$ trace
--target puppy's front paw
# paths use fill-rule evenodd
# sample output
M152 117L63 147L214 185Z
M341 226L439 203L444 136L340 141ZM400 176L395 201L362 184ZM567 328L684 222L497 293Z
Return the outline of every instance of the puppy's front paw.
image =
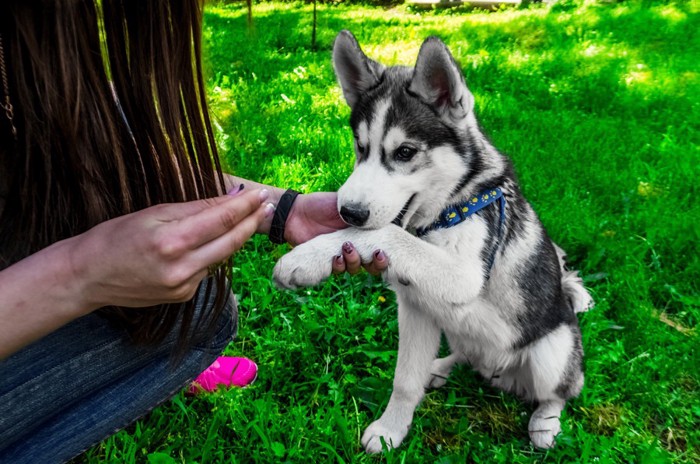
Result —
M289 289L314 286L320 283L331 275L332 271L332 255L320 251L312 246L305 246L312 243L311 241L299 246L280 258L274 268L273 275L274 282L278 288Z
M399 446L405 437L408 431L408 426L395 428L385 425L380 419L368 426L363 435L361 442L367 453L374 454L382 452L382 437L386 446L390 448L395 448Z

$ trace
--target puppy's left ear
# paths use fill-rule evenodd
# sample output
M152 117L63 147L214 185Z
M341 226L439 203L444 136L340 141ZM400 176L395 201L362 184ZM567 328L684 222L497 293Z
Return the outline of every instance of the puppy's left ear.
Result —
M411 82L409 86L409 91L416 95L426 103L436 108L439 114L448 115L454 119L458 120L467 116L473 110L473 97L466 85L461 71L444 43L438 37L428 37L421 46Z

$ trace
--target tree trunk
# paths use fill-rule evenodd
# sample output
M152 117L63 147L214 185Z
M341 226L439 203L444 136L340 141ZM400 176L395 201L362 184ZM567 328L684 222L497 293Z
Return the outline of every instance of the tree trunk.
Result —
M316 39L317 17L317 0L313 0L313 16L312 37L312 42L311 46L312 50L316 51Z

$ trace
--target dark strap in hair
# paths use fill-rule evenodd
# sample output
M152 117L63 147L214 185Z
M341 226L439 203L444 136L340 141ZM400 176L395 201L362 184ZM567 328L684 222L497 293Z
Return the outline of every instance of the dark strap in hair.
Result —
M281 197L276 208L272 221L269 233L269 238L271 242L278 244L285 243L284 235L286 222L292 207L297 197L300 193L292 189L288 189Z
M11 132L16 143L17 141L17 130L14 124L14 119L13 106L11 102L7 72L5 61L3 38L2 33L0 33L0 76L2 80L3 94L3 103L0 103L10 124Z

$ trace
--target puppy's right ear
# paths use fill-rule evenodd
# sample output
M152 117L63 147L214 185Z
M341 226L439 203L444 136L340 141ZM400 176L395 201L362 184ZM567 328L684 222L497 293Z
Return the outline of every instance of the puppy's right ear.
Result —
M421 46L411 82L408 90L438 111L438 114L447 115L453 119L459 120L465 117L472 111L474 98L466 85L462 72L444 43L438 37L428 37Z
M362 94L377 84L384 73L384 66L368 58L362 51L355 37L348 30L342 30L336 38L333 49L333 65L345 98L349 106L353 108Z

